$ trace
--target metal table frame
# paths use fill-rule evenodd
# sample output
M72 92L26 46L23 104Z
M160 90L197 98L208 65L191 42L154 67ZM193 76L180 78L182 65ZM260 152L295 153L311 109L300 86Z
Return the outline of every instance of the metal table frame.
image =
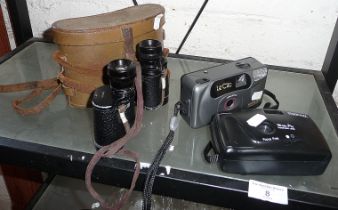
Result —
M217 177L210 180L209 176L200 174L172 169L170 176L163 177L161 176L157 177L157 185L153 188L155 193L188 200L216 205L236 208L241 209L253 208L266 209L283 209L288 208L292 209L305 208L314 209L338 206L338 199L333 197L329 197L316 194L302 192L293 190L289 190L289 206L283 206L248 198L247 194L248 182L233 180ZM1 138L0 151L0 161L6 163L24 166L46 171L51 174L57 174L79 178L83 178L87 164L87 162L74 160L71 164L65 157L72 151L63 149L29 143L25 143L15 140L10 140ZM312 74L315 78L321 94L336 130L338 132L338 112L335 103L332 98L332 94L338 77L338 22L337 20L327 52L322 70L318 71L280 67L273 66L274 69L308 74ZM7 3L15 37L16 42L19 47L9 54L0 59L0 63L10 58L18 52L37 40L32 38L32 31L29 19L26 0L8 0ZM114 162L107 160L103 160L98 165L94 173L95 181L122 187L128 187L133 173L130 169L135 163L123 160L114 160ZM185 55L171 54L172 57L210 61L217 62L225 62L224 60L207 58ZM137 183L136 189L141 191L145 176L145 171L143 170ZM80 156L88 156L89 154L81 152L75 152ZM180 186L180 191L177 191L176 185ZM44 185L41 189L40 195L45 187ZM195 181L187 181L186 176L191 180ZM216 187L221 185L227 187Z

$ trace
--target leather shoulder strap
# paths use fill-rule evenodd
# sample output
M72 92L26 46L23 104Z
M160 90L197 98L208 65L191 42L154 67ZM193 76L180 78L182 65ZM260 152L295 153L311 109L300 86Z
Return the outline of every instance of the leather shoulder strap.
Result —
M40 113L44 109L45 109L62 90L61 86L58 82L57 78L52 78L54 79L49 79L45 80L28 82L15 84L4 85L0 85L0 93L15 92L27 90L33 90L30 94L20 99L17 99L12 102L13 107L16 112L22 115L28 115ZM52 90L50 94L44 99L36 105L31 107L26 108L21 106L24 102L30 101L39 96L45 90Z

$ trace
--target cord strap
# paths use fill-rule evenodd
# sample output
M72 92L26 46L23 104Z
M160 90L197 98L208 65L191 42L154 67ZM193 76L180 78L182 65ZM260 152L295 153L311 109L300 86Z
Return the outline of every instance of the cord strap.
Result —
M271 104L272 103L268 102L265 104L264 105L263 109L278 109L279 107L279 102L275 94L274 94L270 91L266 89L264 89L263 93L271 98L272 98L275 103L275 105L271 105Z
M219 158L219 155L218 154L214 154L210 155L210 151L214 149L213 148L211 142L209 142L206 146L203 152L205 159L208 163L217 163Z
M135 117L135 121L132 127L130 129L129 123L123 123L126 133L126 135L114 142L109 145L105 146L100 149L94 154L87 167L85 175L85 181L87 189L94 199L100 202L102 207L107 210L119 210L126 203L130 196L130 195L134 188L140 172L140 166L139 155L132 151L125 149L124 146L130 139L136 136L140 132L142 124L143 116L143 105L144 107L142 88L142 79L141 68L140 63L134 60L136 67L136 77L134 81L137 95L137 105ZM117 203L113 206L105 201L96 191L92 185L92 175L95 165L103 158L111 158L117 154L123 155L134 159L136 163L135 167L135 171L132 180L130 188L121 198ZM133 29L123 28L123 33L125 37L125 49L133 50L127 46L132 44L132 42L126 42L133 39L125 36L129 36L133 37L132 30ZM127 57L132 58L132 53L126 51ZM119 107L119 113L123 112L124 107Z
M180 109L181 104L182 103L178 102L175 105L174 114L170 121L169 133L161 147L152 162L148 170L146 179L143 192L143 204L142 209L145 210L150 210L151 208L151 197L153 186L158 169L161 162L164 157L165 154L172 142L174 138L175 132L179 124L179 122L177 116Z

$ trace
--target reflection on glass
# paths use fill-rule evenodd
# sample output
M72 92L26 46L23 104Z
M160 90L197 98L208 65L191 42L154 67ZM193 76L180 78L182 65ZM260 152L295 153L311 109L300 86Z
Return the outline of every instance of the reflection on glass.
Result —
M280 109L285 110L305 113L310 115L322 131L330 147L333 156L331 161L323 175L299 177L293 176L247 176L225 173L218 169L217 165L208 164L203 158L202 152L210 137L209 128L191 129L182 119L173 143L172 151L168 152L162 163L178 169L234 179L245 180L253 179L269 183L286 186L290 188L338 197L338 182L335 176L338 172L337 154L338 146L338 139L313 76L306 74L299 74L274 70L270 69L267 81L266 88L275 93L280 102ZM10 105L12 100L27 93L13 93L9 94L0 94L0 119L0 136L19 140L90 153L95 152L93 141L92 111L90 109L84 110L69 108L64 95L59 95L49 108L39 115L23 117L15 113ZM180 75L193 71L218 65L218 63L169 58L168 63L171 73L169 104L154 111L146 111L143 123L143 128L139 136L128 143L127 147L140 153L142 162L150 162L161 145L168 132L168 123L173 111L174 104L178 101L180 88ZM5 84L54 77L59 69L58 65L51 59L52 52L57 48L52 44L35 43L19 53L9 60L0 65L0 83ZM77 159L81 161L81 157L71 157L70 161Z

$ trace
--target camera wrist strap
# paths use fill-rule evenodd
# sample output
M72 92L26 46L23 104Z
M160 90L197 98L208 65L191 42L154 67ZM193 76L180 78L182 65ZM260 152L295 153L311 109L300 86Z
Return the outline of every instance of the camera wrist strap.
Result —
M217 154L209 154L212 149L213 151L213 148L211 143L209 140L209 142L206 146L203 152L203 154L205 158L205 160L209 163L217 163L218 161L219 155Z
M172 142L174 138L175 131L179 125L179 121L177 116L180 110L181 103L177 102L174 109L174 113L170 120L170 127L169 125L170 130L169 133L161 147L158 151L149 168L147 172L146 180L144 185L143 196L143 205L142 209L145 210L150 210L151 208L151 198L153 186L155 179L156 174L158 170L160 163L162 160L165 154Z
M263 109L278 109L279 107L279 102L275 94L274 94L270 91L266 89L264 89L263 93L271 98L275 103L275 105L271 105L271 103L269 102L265 103Z

